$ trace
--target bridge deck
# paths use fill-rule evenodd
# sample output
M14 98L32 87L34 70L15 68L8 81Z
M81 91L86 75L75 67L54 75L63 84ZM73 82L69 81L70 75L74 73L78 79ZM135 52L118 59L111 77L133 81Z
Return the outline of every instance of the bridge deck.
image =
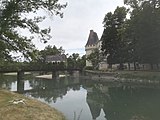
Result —
M4 73L17 72L26 72L39 71L49 72L56 71L83 71L81 69L77 68L56 68L48 69L44 68L46 69L41 68L39 69L16 69L18 70L14 69L11 69L7 70L9 69L3 70L5 69L1 70L0 69L0 73Z

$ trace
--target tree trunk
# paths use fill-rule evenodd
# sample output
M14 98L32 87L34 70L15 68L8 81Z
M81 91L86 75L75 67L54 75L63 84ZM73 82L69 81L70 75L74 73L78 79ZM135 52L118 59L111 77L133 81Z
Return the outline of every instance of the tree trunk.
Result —
M120 65L119 69L122 70L123 70L123 63L120 63Z
M136 62L134 62L134 71L138 70L136 68Z
M128 70L130 70L130 63L128 63Z
M157 68L158 71L159 69L159 64L156 64Z
M112 69L112 64L109 64L108 68Z
M153 64L150 64L151 68L152 71L153 69Z

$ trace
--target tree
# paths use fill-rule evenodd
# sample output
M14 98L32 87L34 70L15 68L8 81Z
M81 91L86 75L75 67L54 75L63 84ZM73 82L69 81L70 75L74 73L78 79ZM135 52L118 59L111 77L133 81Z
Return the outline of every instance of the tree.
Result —
M80 57L78 53L74 53L67 58L67 63L69 68L78 68L83 69L85 67L86 61L86 57L84 54L81 58L81 55Z
M147 63L151 64L151 68L153 64L157 64L157 67L160 60L159 54L160 48L160 39L159 41L160 35L159 36L160 30L160 8L160 4L159 0L149 0L151 1L143 0L135 0L137 1L131 0L125 0L124 2L132 8L131 13L131 21L132 35L133 33L136 40L135 45L135 47L137 52L138 58L139 56L138 62L141 63Z
M97 49L95 49L87 58L87 60L91 61L92 64L94 69L97 69L99 64L102 60L101 61L101 56L99 55L101 55L99 50Z
M64 51L62 47L58 48L54 45L54 46L49 45L47 46L46 46L44 50L38 51L40 52L36 51L38 52L36 56L37 56L36 60L38 60L40 62L45 62L46 58L46 56L50 55L63 54L64 54Z
M86 55L84 55L77 60L77 61L79 68L83 69L86 65Z
M26 14L35 13L40 10L42 9L47 11L51 14L49 15L60 15L62 18L63 14L61 13L61 9L66 7L66 3L65 5L60 5L58 2L58 0L33 0L35 1L27 0L0 0L1 5L0 10L0 47L4 49L0 49L5 53L7 53L11 51L22 52L25 57L29 57L31 53L32 54L34 47L33 43L31 42L34 37L28 38L27 36L23 36L18 33L17 29L25 29L29 30L31 34L36 34L40 37L38 38L45 43L52 37L49 35L50 31L50 28L45 29L41 29L38 24L38 23L42 22L45 18L45 16L36 16L32 19L25 16ZM4 57L7 54L3 54Z
M4 49L6 48L5 47L4 42L3 44L0 40L0 59L1 63L3 61L8 61L12 60L11 55L9 55L9 51Z
M77 63L77 61L80 57L78 53L74 53L67 58L67 63L69 68L78 68L79 67Z
M108 55L108 56L107 60L110 65L117 63L120 63L121 66L124 61L125 63L125 44L122 38L119 34L119 31L124 23L126 19L127 9L124 7L117 7L114 13L108 12L105 17L103 22L104 26L104 31L101 38L102 42L102 51L104 51L104 54Z
M135 35L134 28L135 26L133 25L133 21L129 19L125 21L121 29L119 29L119 33L117 33L121 36L121 40L122 38L124 45L123 43L124 47L123 45L123 51L125 59L125 62L128 63L129 71L130 69L130 63L134 63L134 68L136 71L136 64L139 60L138 52L137 47L138 47L137 44L137 39Z

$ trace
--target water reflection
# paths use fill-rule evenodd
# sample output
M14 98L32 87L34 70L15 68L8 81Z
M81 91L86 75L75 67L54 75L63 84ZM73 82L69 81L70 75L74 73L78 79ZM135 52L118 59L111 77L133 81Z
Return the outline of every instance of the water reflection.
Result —
M42 79L38 79L33 76L28 78L24 78L23 82L20 84L19 88L20 92L28 96L35 98L44 102L58 109L63 112L66 117L70 120L74 120L74 118L80 116L80 120L160 120L160 113L159 115L160 108L160 85L147 85L147 86L143 84L139 85L135 84L134 85L117 83L100 83L94 82L88 79L88 80L81 76L77 77L73 76L69 77L60 78L52 80ZM6 76L1 75L0 82L1 87L6 88L10 90L15 87L16 81L16 77L12 77Z
M41 98L45 99L45 101L49 103L53 102L57 102L56 101L57 98L61 98L61 99L68 93L66 92L72 90L70 89L76 90L80 90L80 83L78 81L70 80L66 78L60 78L57 80L37 79L30 81L30 85L32 88L32 90L27 90L23 92L26 93L27 93L31 95L32 97L41 99Z
M15 88L11 88L16 86L15 85L17 86L16 82L17 84L16 80L17 82L17 77L15 76L6 76L2 74L0 74L0 87L3 88L13 91L11 90Z

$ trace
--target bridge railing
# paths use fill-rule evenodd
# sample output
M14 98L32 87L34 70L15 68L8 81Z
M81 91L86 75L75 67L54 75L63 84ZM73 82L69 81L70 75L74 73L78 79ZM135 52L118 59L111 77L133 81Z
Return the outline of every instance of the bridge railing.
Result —
M73 69L77 70L80 68L71 68L65 67L67 66L63 63L56 64L48 63L29 63L17 64L13 64L9 63L11 64L0 65L0 72L10 72L25 71L47 71L58 70Z

